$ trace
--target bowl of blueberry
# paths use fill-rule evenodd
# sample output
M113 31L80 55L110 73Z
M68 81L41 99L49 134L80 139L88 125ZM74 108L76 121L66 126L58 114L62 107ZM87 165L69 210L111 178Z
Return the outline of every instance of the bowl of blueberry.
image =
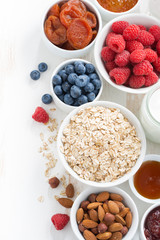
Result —
M51 90L54 102L61 110L65 112L69 112L81 105L86 103L95 101L99 99L102 92L103 84L102 79L101 81L100 75L94 65L88 61L80 59L71 59L63 62L57 66L52 75L51 82Z

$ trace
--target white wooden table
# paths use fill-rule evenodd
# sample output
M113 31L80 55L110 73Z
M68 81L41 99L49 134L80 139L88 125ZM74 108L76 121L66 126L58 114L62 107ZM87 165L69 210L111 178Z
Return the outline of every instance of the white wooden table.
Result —
M39 153L39 149L42 144L42 139L40 139L40 133L44 134L46 140L51 134L45 125L36 123L32 120L31 116L37 106L43 106L57 121L60 124L65 115L57 109L56 112L52 112L48 109L56 107L53 104L46 106L41 103L41 96L45 93L50 93L50 87L49 83L52 72L57 65L64 60L50 53L41 40L40 24L44 10L51 2L48 0L21 1L17 0L12 1L6 0L1 2L0 15L0 106L1 113L0 122L0 239L5 240L29 240L58 240L75 240L69 224L62 232L56 232L50 220L52 215L58 212L69 213L69 210L62 209L54 198L54 195L59 195L63 189L62 185L56 190L50 189L48 182L48 178L44 175L47 160ZM128 94L119 91L105 83L101 100L109 100L121 104L125 106L138 116L139 110L143 96ZM66 174L60 162L58 161L55 168L50 172L52 176L56 175L60 178L65 174L68 181L73 182L76 188L76 193L87 187L77 183ZM42 75L39 81L32 81L29 76L30 72L42 61L46 62L49 67L48 71ZM135 197L132 193L127 182L119 186L130 194L137 204L140 218L149 205L142 202ZM152 11L155 15L158 5L157 0L144 0L144 4L141 7L141 11L146 12ZM160 154L160 146L147 141L147 153ZM48 150L56 156L55 142ZM86 58L94 63L92 52ZM138 232L134 239L139 240ZM148 11L148 1L151 7Z

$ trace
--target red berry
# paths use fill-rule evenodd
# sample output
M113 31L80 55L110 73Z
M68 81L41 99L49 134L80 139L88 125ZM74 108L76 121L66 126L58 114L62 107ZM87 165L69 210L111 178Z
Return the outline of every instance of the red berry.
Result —
M41 107L37 107L33 115L32 116L33 119L38 122L47 123L49 120L49 116L45 110Z
M160 40L160 27L156 25L155 25L151 26L151 28L149 30L150 33L154 36L155 40L156 41Z
M113 32L110 32L107 36L105 41L107 46L108 44L108 42L111 37L116 36L118 35Z
M108 41L108 44L109 48L113 50L114 52L119 53L123 52L123 51L125 48L125 43L124 39L122 35L117 35L110 37Z
M135 40L131 41L127 41L126 44L126 51L127 49L130 53L133 52L133 51L138 49L143 50L144 48L144 46L142 45L143 44Z
M131 25L130 25L126 28L125 29L123 32L123 36L125 40L129 41L137 39L139 35L140 29L137 25L133 24Z
M138 76L132 75L129 79L129 86L132 88L138 88L142 87L145 83L145 77L143 76Z
M144 46L149 46L153 44L155 40L154 36L150 33L145 30L141 30L139 33L139 35L137 39L137 41L141 42Z
M140 29L141 30L146 30L146 27L142 25L137 25Z
M109 72L113 69L117 67L117 64L116 66L115 61L110 61L112 62L106 62L105 65L106 70Z
M152 63L152 62L156 61L157 57L158 59L157 53L153 50L149 48L145 48L147 49L144 49L144 51L146 54L145 60L147 60Z
M115 60L116 65L118 65L120 67L125 67L129 62L130 53L128 51L124 50L123 52L116 55Z
M105 47L103 47L101 52L101 56L103 60L103 61L108 62L113 61L115 57L116 53L107 46Z
M133 63L138 63L142 62L145 58L146 56L146 52L145 54L144 50L142 50L136 49L138 50L134 50L130 55L130 61Z
M51 220L57 230L61 230L66 226L70 219L68 215L64 214L56 214L52 216Z
M154 84L158 81L158 77L155 72L153 72L149 73L146 77L145 75L145 85L146 87L150 86Z
M129 23L126 21L117 21L113 23L111 27L112 31L118 34L123 34L124 29L129 26Z
M153 68L149 61L145 60L137 64L133 67L133 71L134 75L146 75L150 73L152 70L153 72Z
M125 67L123 68L115 68L109 72L110 77L114 80L115 80L115 83L119 85L124 84L126 82L130 75L130 71L131 72L129 68Z
M153 62L153 65L156 71L160 72L160 58L159 56L155 62Z
M160 40L159 40L156 46L156 49L159 56L160 54Z

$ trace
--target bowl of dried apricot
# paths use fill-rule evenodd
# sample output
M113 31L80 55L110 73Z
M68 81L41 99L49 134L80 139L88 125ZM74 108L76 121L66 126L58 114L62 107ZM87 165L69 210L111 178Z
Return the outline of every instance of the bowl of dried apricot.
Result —
M101 189L94 188L90 188L84 191L78 196L73 205L71 211L71 223L72 229L75 234L79 240L93 240L102 239L115 240L113 239L119 240L123 239L124 240L132 239L137 229L139 220L137 208L134 202L130 196L126 192L121 189L116 187L110 188L99 188Z
M42 22L42 37L46 45L49 49L51 51L55 54L59 55L65 58L69 58L78 57L82 56L88 53L93 45L102 27L102 23L101 16L96 7L88 0L70 0L66 1L58 0L53 3L45 12Z

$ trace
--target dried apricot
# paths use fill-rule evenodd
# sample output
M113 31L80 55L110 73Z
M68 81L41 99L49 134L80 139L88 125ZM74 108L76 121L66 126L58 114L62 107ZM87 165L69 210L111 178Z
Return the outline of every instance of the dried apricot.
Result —
M92 38L92 30L90 26L85 18L77 18L72 21L68 29L67 30L67 38L72 47L74 47L76 49L81 49L87 46L90 42Z
M84 16L87 10L86 11L86 7L84 3L79 0L69 0L68 2L63 4L61 7L61 11L66 7L70 6L74 6L73 5L77 7L78 7L82 14L82 16Z
M97 34L97 30L93 30L92 33L92 41L96 38Z
M54 16L59 17L60 12L60 8L58 4L56 4L52 6L47 15L47 17L52 16L50 15Z
M97 24L97 20L94 14L88 11L87 11L84 17L86 18L88 22L91 27L91 28L95 28Z
M52 43L56 45L60 45L66 42L67 40L66 29L61 23L58 17L54 16L49 16L47 20L45 21L44 30L47 37Z
M73 20L73 19L82 17L82 14L78 7L77 7L73 5L66 7L61 11L60 16L60 20L63 25L67 28L68 28L71 23Z
M64 49L69 50L75 50L70 44L68 41L66 42L62 45L63 50Z

